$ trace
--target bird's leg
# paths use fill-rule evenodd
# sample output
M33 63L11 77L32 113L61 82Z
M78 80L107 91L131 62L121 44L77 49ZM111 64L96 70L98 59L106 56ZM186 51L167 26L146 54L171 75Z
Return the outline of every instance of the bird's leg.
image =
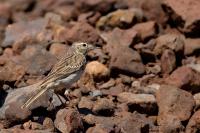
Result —
M63 102L59 95L55 93L58 98L63 106L66 106L66 103L63 103Z

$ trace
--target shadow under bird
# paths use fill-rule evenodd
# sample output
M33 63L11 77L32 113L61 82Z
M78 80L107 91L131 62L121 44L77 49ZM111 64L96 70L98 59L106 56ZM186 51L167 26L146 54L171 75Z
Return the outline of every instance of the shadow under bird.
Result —
M39 85L32 96L21 106L22 109L27 108L29 108L34 101L36 100L43 94L47 91L49 90L53 90L55 93L64 87L68 87L79 79L85 68L86 62L86 55L88 52L89 51L95 48L93 45L87 43L81 42L77 42L73 43L71 48L69 52L62 58L56 63L50 72Z

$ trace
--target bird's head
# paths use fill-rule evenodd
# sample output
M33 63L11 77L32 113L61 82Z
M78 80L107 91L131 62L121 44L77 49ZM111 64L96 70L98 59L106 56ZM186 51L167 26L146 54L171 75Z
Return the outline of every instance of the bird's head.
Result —
M72 44L72 46L76 52L86 55L84 54L87 54L87 52L95 48L96 47L92 45L84 42L76 42Z

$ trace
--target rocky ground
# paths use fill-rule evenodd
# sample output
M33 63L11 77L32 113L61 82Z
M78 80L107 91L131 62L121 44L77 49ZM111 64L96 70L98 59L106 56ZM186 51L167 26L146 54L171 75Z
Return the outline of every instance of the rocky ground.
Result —
M0 5L0 133L7 133L82 133L180 133L196 133L200 131L200 25L199 0L105 0L1 0ZM60 57L64 56L71 44L76 41L81 41L88 42L101 48L90 52L87 57L89 62L86 67L85 71L80 80L71 87L67 94L62 93L59 96L61 100L54 94L50 92L41 97L31 106L30 110L22 110L20 107L30 95L37 87L38 83L45 77Z

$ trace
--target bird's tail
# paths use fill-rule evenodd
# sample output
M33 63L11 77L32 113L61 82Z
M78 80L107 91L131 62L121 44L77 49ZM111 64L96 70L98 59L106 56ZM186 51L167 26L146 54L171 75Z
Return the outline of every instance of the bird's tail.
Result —
M32 103L36 100L43 94L48 90L48 88L43 86L41 86L37 91L37 92L32 95L21 107L22 109L27 108L29 108Z

